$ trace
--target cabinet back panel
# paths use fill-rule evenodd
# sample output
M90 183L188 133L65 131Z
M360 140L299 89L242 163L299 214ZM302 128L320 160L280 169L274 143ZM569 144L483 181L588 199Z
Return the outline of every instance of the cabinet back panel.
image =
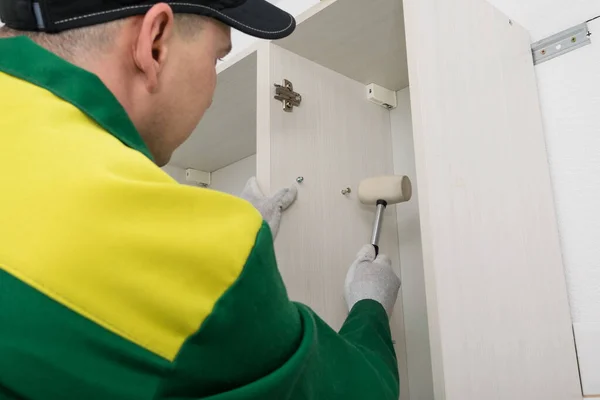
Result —
M295 183L297 177L302 176L304 180L299 186L299 199L286 214L276 244L279 266L292 299L310 305L335 331L340 328L348 313L343 294L345 276L359 249L369 242L375 209L361 205L356 195L359 182L368 177L393 173L389 111L366 101L365 86L279 47L270 45L269 70L272 84L288 78L294 85L294 89L303 96L302 105L290 113L284 113L280 102L274 100L271 87L264 90L270 117L267 130L260 129L259 135L268 135L270 143L268 154L258 151L258 164L269 163L268 177L259 175L259 181L269 181L271 191ZM401 299L397 304L392 323L392 328L401 370L403 399L408 400L408 384L406 366L402 305ZM398 237L395 205L388 208L383 229L381 249L392 258L395 268L399 268ZM348 187L353 191L348 195L342 195L341 190ZM259 105L259 119L263 115Z

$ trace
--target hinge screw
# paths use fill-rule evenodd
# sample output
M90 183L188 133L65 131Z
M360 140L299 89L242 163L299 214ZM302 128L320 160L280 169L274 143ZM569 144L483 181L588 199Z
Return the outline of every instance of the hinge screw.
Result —
M346 195L351 193L351 188L348 187L348 188L343 189L341 192L342 195Z
M572 37L571 40L572 43L576 43L577 39L576 37Z
M303 183L304 179L304 177L300 176L296 178L296 182L300 184Z
M541 54L544 55L546 54L546 50L541 50Z

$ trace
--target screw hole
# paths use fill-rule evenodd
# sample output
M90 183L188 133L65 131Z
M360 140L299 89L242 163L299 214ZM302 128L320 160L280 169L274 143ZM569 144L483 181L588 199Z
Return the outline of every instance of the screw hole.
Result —
M541 50L541 54L544 55L546 54L546 50Z
M572 37L571 40L572 43L574 43L578 40L577 39L576 37Z

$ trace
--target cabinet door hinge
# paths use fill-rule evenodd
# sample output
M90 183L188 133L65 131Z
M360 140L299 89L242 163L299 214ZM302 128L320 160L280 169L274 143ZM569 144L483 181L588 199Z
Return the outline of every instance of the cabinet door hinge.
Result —
M283 110L286 112L292 112L294 106L299 107L302 101L302 96L298 93L294 92L293 84L288 80L284 78L283 85L275 84L276 90L275 99L281 101L283 105Z

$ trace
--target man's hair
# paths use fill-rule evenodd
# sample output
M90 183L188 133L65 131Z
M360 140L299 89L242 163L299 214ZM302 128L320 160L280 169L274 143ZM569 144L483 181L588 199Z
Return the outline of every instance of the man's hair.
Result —
M94 52L101 52L107 49L114 41L123 26L124 20L119 20L113 22L65 31L57 34L51 34L36 32L30 32L14 30L5 26L0 28L0 38L20 36L26 36L39 45L67 60L73 62L79 56L85 53ZM175 14L175 32L185 38L194 37L200 33L204 24L204 17L191 14Z

